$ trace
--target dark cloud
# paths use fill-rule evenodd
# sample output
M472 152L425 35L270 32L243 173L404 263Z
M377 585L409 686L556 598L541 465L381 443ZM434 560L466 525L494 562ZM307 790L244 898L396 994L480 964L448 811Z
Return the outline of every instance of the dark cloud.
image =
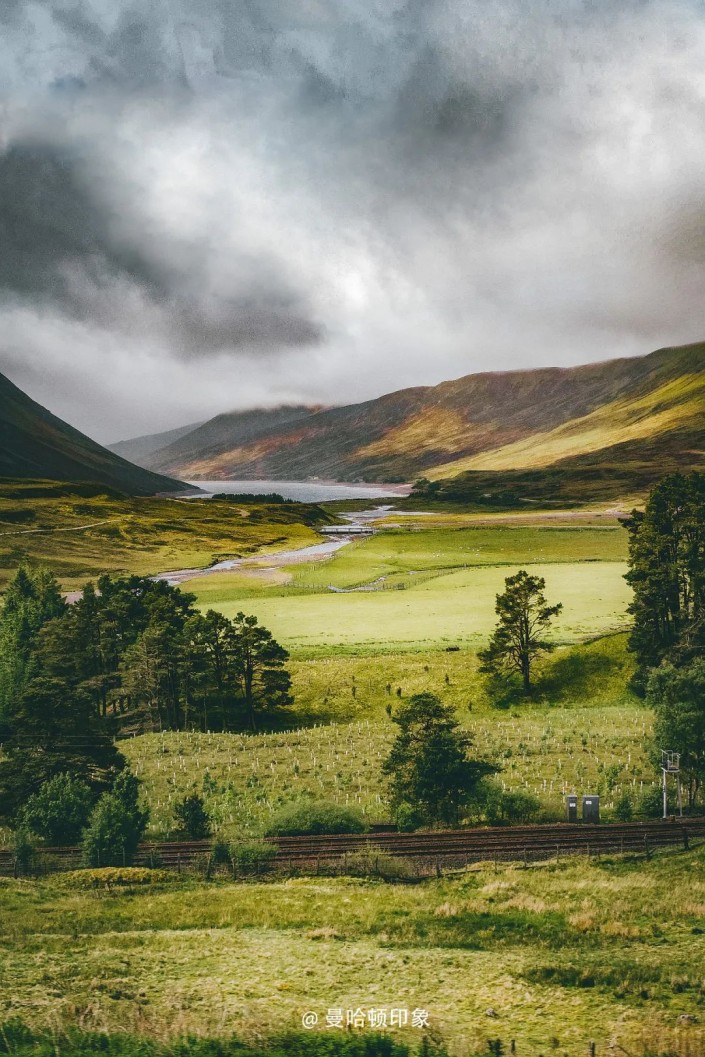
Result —
M145 252L145 247L125 236L98 189L100 183L79 153L47 143L22 143L11 146L0 159L0 295L48 303L77 320L89 318L120 330L125 323L119 294L127 288L135 288L156 312L163 311L163 325L174 352L195 358L227 348L260 348L317 343L321 337L321 327L306 313L306 301L276 275L276 265L256 260L247 262L254 281L243 283L240 289L208 303L199 303L191 275L182 271L199 258L186 247L175 260Z
M5 0L0 6L0 89L4 102L0 164L0 363L68 417L105 437L174 426L230 407L269 403L349 400L486 368L579 362L699 338L705 328L702 173L705 162L705 101L701 73L705 49L705 20L695 0L672 5L665 0L541 0L289 0Z

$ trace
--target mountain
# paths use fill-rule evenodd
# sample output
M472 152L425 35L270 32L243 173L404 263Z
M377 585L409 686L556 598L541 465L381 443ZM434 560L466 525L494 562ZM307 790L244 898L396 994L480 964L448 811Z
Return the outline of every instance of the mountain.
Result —
M140 464L152 469L158 469L163 465L182 465L194 470L195 476L201 479L209 479L209 465L214 465L213 479L233 478L239 475L220 471L223 450L228 451L233 465L237 465L233 455L236 450L250 451L267 442L267 438L283 431L285 435L297 429L298 423L316 414L321 408L304 406L283 406L273 409L261 409L221 414L197 428L187 432L173 442L141 460ZM252 478L258 474L248 473L241 475ZM262 475L273 479L272 473Z
M181 481L145 470L112 453L52 414L29 397L0 373L0 477L12 479L34 479L79 482L92 482L132 494L153 494L157 492L183 491L185 487Z
M186 436L204 424L200 422L155 434L146 435L131 439L115 442L106 446L107 449L129 461L140 465L153 454Z
M663 466L705 467L705 344L662 349L645 356L606 361L582 366L474 374L435 386L406 389L363 403L326 409L292 408L221 415L148 457L145 466L191 479L257 478L298 479L314 476L343 480L393 481L426 478L498 482L498 475L536 485L550 466L554 475L577 475L587 481L631 467L639 480L648 482L661 474Z

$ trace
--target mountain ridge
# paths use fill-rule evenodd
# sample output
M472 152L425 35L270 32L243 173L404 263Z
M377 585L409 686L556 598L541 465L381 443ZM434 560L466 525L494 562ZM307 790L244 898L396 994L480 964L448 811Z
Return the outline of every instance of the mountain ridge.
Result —
M640 357L626 357L571 367L553 367L473 374L439 384L404 389L352 405L316 409L303 406L220 415L181 440L152 454L145 463L150 469L193 479L257 478L296 479L317 476L341 480L406 481L420 477L449 478L468 472L531 472L576 458L599 463L599 453L624 443L641 444L654 462L652 438L687 435L690 451L705 447L705 344L697 343L687 346L667 347Z
M6 377L0 373L0 478L15 480L36 480L84 483L90 482L131 494L146 495L162 492L183 491L186 487L181 480L159 474L129 462L95 442L36 402Z

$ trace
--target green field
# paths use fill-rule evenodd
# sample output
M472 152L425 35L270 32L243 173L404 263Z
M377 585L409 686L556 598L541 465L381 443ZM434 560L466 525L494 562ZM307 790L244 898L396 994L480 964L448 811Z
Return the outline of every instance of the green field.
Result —
M281 575L223 573L188 583L202 608L217 608L230 617L241 609L255 614L289 650L300 655L349 651L372 654L387 650L426 650L452 645L479 646L493 628L495 595L502 589L504 579L521 565L546 578L548 599L563 602L564 610L553 631L555 641L569 642L624 627L630 592L624 580L626 533L617 523L605 526L564 524L557 526L549 522L542 526L506 525L448 528L415 526L413 530L383 531L370 539L353 542L327 561L297 565L290 570L290 582L282 583Z
M591 1038L606 1052L700 1054L705 1040L700 1024L678 1027L678 1016L702 1014L705 947L705 850L673 851L645 860L570 860L528 867L479 865L457 876L410 887L344 879L305 879L239 884L181 879L143 889L86 890L67 877L32 883L0 880L0 1017L17 1016L56 1029L67 1023L100 1030L128 1030L164 1039L176 1034L261 1036L279 1028L299 1027L303 1012L315 1011L324 1023L328 1008L422 1008L456 1054L487 1052L487 1039L515 1040L517 1053L533 1057L552 1051L582 1057Z
M547 523L537 526L502 524L465 527L437 527L437 518L432 518L428 527L423 519L414 519L408 529L383 531L369 539L356 541L339 552L332 561L295 571L294 585L304 587L326 587L330 585L345 588L368 584L380 577L407 578L401 582L411 583L409 573L440 572L478 566L497 566L560 562L573 563L587 561L624 562L627 551L627 534L618 523L603 526Z
M390 817L380 768L396 729L386 713L386 704L396 701L397 686L405 696L429 688L456 706L462 725L472 733L478 752L501 765L500 784L537 795L547 813L562 818L564 795L577 789L601 793L606 814L624 792L636 803L657 777L645 749L653 715L625 687L632 667L621 635L558 651L544 667L533 703L502 710L491 708L473 654L389 655L378 659L328 658L299 661L293 667L296 707L285 721L289 729L261 735L174 733L144 735L121 743L121 748L144 783L144 793L152 811L151 836L165 837L173 825L173 803L194 789L203 795L221 837L260 833L273 811L288 800L310 797L357 805L370 821L386 821Z
M505 577L515 569L494 566L460 571L420 582L409 589L345 593L322 592L286 595L286 587L263 588L261 594L238 595L237 575L231 588L226 574L188 583L187 589L195 592L200 608L216 608L231 618L240 610L255 614L291 652L303 654L349 650L371 654L390 649L424 650L451 645L479 645L487 639L495 621L494 607L496 594L503 589ZM554 626L553 639L567 643L625 626L630 593L623 577L627 567L621 563L567 563L532 566L531 572L545 577L548 601L562 601L564 609Z
M629 1057L666 1052L699 1057L705 1038L699 1025L678 1026L679 1015L701 1012L705 994L700 966L705 955L705 850L659 854L652 860L565 861L529 867L479 865L457 875L412 886L341 878L281 879L245 883L177 877L143 889L86 889L78 880L0 881L0 1019L18 1015L38 1026L127 1031L163 1039L186 1034L255 1037L298 1026L305 1010L324 1018L328 1008L422 1007L458 1057L487 1051L487 1039L515 1040L518 1057L558 1054L584 1057L587 1040L623 1047ZM267 554L255 566L187 581L202 608L255 614L290 651L294 704L267 734L155 733L121 740L120 747L140 779L151 814L149 838L173 835L175 802L194 790L203 795L219 840L258 836L282 803L320 798L357 806L372 823L390 818L381 766L396 730L387 710L416 692L433 691L455 707L479 754L500 765L499 785L537 795L545 818L562 816L566 792L600 793L605 819L625 793L636 803L658 778L648 752L652 713L627 689L634 662L627 650L626 532L615 521L548 517L536 521L417 517L347 546L331 560L275 568ZM152 507L121 508L112 550L92 530L68 534L76 551L63 547L54 530L83 515L79 503L54 506L49 532L35 538L69 580L78 567L155 571L267 547L270 552L317 542L313 530L301 524L276 524L205 504L171 504L172 521ZM498 708L478 668L477 652L495 625L495 594L520 566L546 578L547 599L565 606L551 633L558 648L536 666L534 693Z

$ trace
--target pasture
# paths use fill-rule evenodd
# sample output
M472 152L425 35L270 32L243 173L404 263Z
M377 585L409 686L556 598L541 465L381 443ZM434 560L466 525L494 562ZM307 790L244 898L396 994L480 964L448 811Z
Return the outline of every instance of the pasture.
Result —
M646 749L653 715L625 687L632 667L621 635L584 645L558 650L544 666L534 701L499 710L490 706L473 654L400 654L359 661L352 657L313 659L293 664L295 706L281 731L257 735L182 733L149 734L121 742L120 747L144 784L144 794L151 811L150 836L161 839L172 829L174 803L193 790L203 795L220 837L229 838L260 833L275 810L287 801L304 798L326 799L359 807L370 821L388 821L386 790L380 769L396 730L385 708L398 702L397 687L404 697L429 688L456 706L461 724L472 733L476 752L502 766L498 781L504 788L536 794L547 814L562 818L564 794L575 791L602 793L606 813L625 792L636 802L657 778Z
M549 601L563 601L564 609L553 631L556 642L573 642L624 626L630 593L625 581L626 533L617 522L605 524L552 523L443 528L418 522L406 529L387 529L368 539L354 541L325 562L309 562L291 568L288 582L265 572L266 558L260 571L223 573L188 582L201 608L215 608L231 616L241 609L255 614L292 653L300 656L346 652L373 654L390 650L430 650L451 645L476 647L485 641L494 623L494 602L505 578L521 566L546 579Z
M348 651L370 654L392 650L427 650L451 645L478 647L486 641L495 622L495 596L504 588L504 579L517 569L518 565L475 567L427 578L420 574L416 583L395 588L344 593L321 590L303 593L287 592L285 587L274 585L240 596L237 585L241 578L237 573L231 586L225 573L187 583L186 590L193 591L200 609L216 608L231 618L240 610L254 614L291 653L303 656ZM533 574L546 578L546 594L550 602L562 601L564 607L551 632L555 642L571 642L624 627L630 592L623 578L627 566L616 562L534 564L523 562Z
M87 889L69 876L34 882L0 880L0 1016L30 1018L33 1027L79 1024L82 1028L133 1032L164 1040L178 1034L256 1037L299 1025L306 1010L319 1014L323 1033L328 1008L424 1008L434 1029L457 1055L486 1052L488 1039L514 1040L519 1057L535 1057L550 1051L582 1057L591 1038L601 1054L608 1045L631 1053L702 1053L703 1029L697 1022L679 1026L679 1017L697 1018L702 1012L705 950L705 853L702 847L686 852L670 851L645 859L564 860L530 866L480 864L454 876L407 887L338 877L242 883L178 879L139 888ZM419 1040L410 1027L405 1037Z

